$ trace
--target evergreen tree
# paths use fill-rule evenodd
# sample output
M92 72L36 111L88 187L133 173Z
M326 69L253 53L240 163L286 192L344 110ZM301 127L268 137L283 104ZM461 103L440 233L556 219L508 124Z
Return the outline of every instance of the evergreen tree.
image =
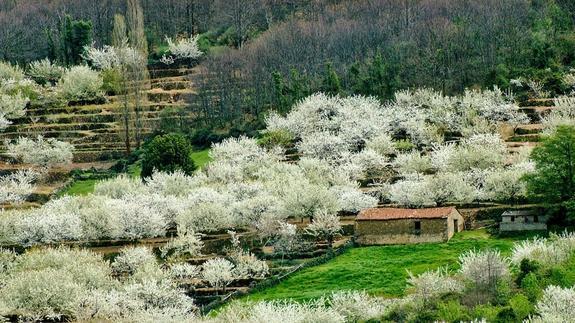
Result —
M179 169L190 176L197 167L191 157L192 149L190 144L184 136L177 134L167 134L158 136L151 141L146 148L144 154L142 161L142 170L141 177L144 178L151 176L154 170L171 173Z
M275 102L277 109L281 111L285 111L289 106L289 100L286 94L286 88L285 81L280 71L276 71L272 73L272 78L274 86L275 96L276 94Z
M322 91L326 93L335 94L339 94L342 92L342 88L340 80L338 75L331 62L328 62L326 65L325 75L322 84Z
M62 53L63 51L62 60L69 65L78 65L82 60L82 55L84 52L84 47L89 46L92 42L93 29L92 22L81 20L73 20L68 14L64 21L63 27L61 31L63 48Z

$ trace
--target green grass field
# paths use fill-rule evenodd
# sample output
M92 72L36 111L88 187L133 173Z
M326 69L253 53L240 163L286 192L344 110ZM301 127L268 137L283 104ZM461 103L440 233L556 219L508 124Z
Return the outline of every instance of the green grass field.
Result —
M191 157L193 160L196 166L200 169L204 167L205 165L211 161L211 159L209 155L210 149L208 149L210 148L202 150L193 152L191 155Z
M360 247L351 249L325 264L304 269L288 278L274 287L249 295L245 299L254 300L287 299L306 300L317 298L325 294L340 290L364 290L371 294L381 296L400 296L404 294L406 288L407 270L415 274L445 266L453 270L457 269L459 254L471 249L497 248L505 255L509 254L514 242L522 238L495 238L488 235L484 230L460 232L447 243L408 245Z
M60 196L67 195L86 195L93 192L94 191L94 187L96 183L98 180L92 179L87 179L89 180L84 180L76 181L70 186L59 194Z

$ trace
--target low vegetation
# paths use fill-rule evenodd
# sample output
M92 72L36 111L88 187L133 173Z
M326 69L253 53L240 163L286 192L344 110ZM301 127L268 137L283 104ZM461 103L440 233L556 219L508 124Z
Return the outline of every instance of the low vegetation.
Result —
M514 242L523 237L501 239L489 236L485 231L471 231L459 233L447 243L388 246L380 246L352 248L328 263L321 265L307 268L291 276L276 286L249 295L245 298L252 301L290 299L305 301L316 299L333 292L353 290L365 291L371 295L391 297L403 296L406 292L409 273L420 274L426 271L446 267L451 271L459 269L457 262L459 255L466 251L473 250L498 249L505 255L510 255Z

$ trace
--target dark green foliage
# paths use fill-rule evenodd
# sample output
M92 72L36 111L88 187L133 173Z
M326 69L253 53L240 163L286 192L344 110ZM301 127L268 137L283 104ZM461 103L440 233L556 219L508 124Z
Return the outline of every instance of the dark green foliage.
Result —
M341 82L336 70L334 68L332 62L326 63L325 72L324 78L323 78L321 90L325 93L336 95L342 93L342 87Z
M454 322L469 321L473 319L468 313L468 309L464 306L457 300L452 300L447 302L442 302L438 304L437 314L439 319L448 322Z
M278 71L272 72L272 78L274 89L274 95L275 95L273 104L276 109L283 112L288 112L291 107L297 102L314 92L313 88L305 74L300 74L297 69L291 69L288 79L286 78ZM335 78L337 78L337 74L335 74ZM338 83L340 79L336 79ZM319 88L314 90L320 90Z
M503 305L507 304L513 293L510 282L509 281L504 279L497 282L495 289L494 298L493 303L497 305Z
M495 85L501 88L508 88L511 77L510 78L511 73L508 67L504 64L498 64L494 69L490 71L487 75L486 81L484 82L484 86L488 88Z
M121 75L117 70L113 69L102 70L100 73L103 79L103 85L102 89L106 92L107 95L116 95L120 93L121 89Z
M211 144L216 143L222 141L225 137L224 135L216 133L211 129L205 128L201 128L192 132L190 136L190 140L193 145L199 147L203 147L203 148L211 146Z
M68 14L65 18L61 32L62 42L63 47L62 50L62 58L65 63L69 65L78 65L82 60L82 55L84 52L84 47L89 46L92 42L92 36L93 34L91 21L77 20L73 20Z
M509 303L517 320L523 321L525 319L533 312L534 308L532 304L526 296L520 293L512 297L509 301Z
M502 322L500 323L507 322L516 322L517 318L512 308L510 307L504 307L497 315L495 322Z
M529 273L522 279L521 286L525 294L531 302L533 302L537 300L542 294L542 289L540 285L536 274L534 273Z
M363 64L357 63L353 64L349 69L351 88L351 93L375 96L381 99L388 99L392 98L394 94L401 86L399 76L398 65L392 61L384 61L382 54L377 54L373 58L365 60Z
M166 172L172 172L180 170L189 175L192 174L196 167L191 157L192 150L191 146L184 136L177 134L167 134L155 137L145 148L142 163L142 170L141 177L144 178L151 176L154 170Z
M563 203L572 200L575 196L575 128L571 126L560 126L554 134L543 139L542 144L534 149L531 155L532 160L536 163L536 172L526 177L528 190L530 195L548 203ZM567 211L566 207L562 206L560 211L562 218L566 217Z
M525 258L521 261L520 266L520 271L517 277L516 281L517 285L521 285L524 278L530 273L535 272L540 268L540 264L536 261Z
M554 266L544 271L542 279L547 285L554 285L559 286L564 288L572 286L567 278L565 269L561 266Z

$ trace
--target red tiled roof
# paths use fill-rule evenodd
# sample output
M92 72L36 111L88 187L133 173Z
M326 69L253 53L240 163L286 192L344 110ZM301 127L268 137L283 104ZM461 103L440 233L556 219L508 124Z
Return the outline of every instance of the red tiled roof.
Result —
M446 218L456 209L453 207L442 207L438 208L412 209L390 208L370 208L362 210L357 217L356 220L360 221L379 220L409 219L419 219Z

